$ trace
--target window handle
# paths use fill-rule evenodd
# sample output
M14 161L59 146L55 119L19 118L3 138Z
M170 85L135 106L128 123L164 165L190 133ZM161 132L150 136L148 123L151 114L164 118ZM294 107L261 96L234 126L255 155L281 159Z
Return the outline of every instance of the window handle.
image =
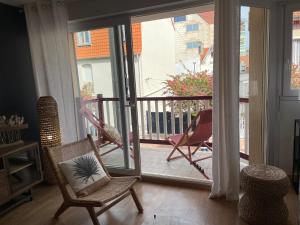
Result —
M137 104L133 103L128 102L130 103L123 105L126 107L135 107L136 105Z

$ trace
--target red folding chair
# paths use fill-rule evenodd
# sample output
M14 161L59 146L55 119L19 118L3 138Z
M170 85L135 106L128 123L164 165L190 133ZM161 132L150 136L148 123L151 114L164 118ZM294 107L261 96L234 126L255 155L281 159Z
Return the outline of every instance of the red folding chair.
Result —
M208 142L210 137L212 136L212 109L203 110L198 113L190 125L183 134L178 134L170 136L167 139L171 145L175 146L167 158L167 161L169 161L183 157L188 160L190 164L197 168L202 173L205 178L209 179L205 172L197 163L198 162L212 157L211 155L207 156L197 159L193 159L192 156L203 146L207 147L211 152L212 149ZM188 146L188 154L185 153L179 148L183 146ZM172 156L177 151L181 154L178 156ZM192 152L191 150L191 146L197 146Z
M111 135L105 130L105 126L107 126L103 121L91 112L92 111L87 108L88 107L82 106L80 110L80 113L96 128L100 131L100 134L97 135L101 135L101 140L99 140L95 142L97 146L101 148L110 144L115 144L116 146L109 150L104 152L105 153L101 153L101 156L105 155L111 152L120 148L121 149L123 149L123 143L119 140L118 140ZM129 134L129 140L131 144L132 142L132 133ZM133 150L131 146L130 147L131 152L132 154Z

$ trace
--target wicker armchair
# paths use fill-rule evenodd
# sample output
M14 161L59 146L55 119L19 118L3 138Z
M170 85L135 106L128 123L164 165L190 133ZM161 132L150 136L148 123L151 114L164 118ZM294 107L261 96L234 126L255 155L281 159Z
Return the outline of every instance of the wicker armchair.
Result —
M97 217L104 212L128 196L131 195L135 203L139 213L143 213L143 209L133 188L133 186L137 181L139 177L111 177L105 168L91 136L89 134L86 139L80 141L57 147L50 148L46 148L46 153L56 177L60 189L64 200L62 204L55 214L54 218L58 218L64 211L70 207L82 207L86 208L91 218L94 225L100 225ZM70 188L67 181L58 166L58 163L64 161L83 155L92 151L94 151L97 158L104 168L106 173L111 179L108 184L101 188L97 191L85 197L76 197L74 193ZM94 207L100 207L100 210L96 212Z

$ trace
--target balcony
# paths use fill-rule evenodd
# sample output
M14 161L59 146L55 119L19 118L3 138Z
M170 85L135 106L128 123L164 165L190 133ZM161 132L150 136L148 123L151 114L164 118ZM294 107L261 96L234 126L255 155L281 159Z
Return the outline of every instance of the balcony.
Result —
M170 161L166 160L169 153L173 150L173 146L165 139L170 135L183 133L186 128L190 125L195 115L198 111L212 107L212 96L189 96L187 97L143 97L137 98L138 117L142 173L155 175L177 177L191 179L209 179L212 175L212 162L210 158L199 162L199 167L205 171L206 176L200 173L199 169L192 165L186 160L182 158ZM117 113L118 98L104 98L99 94L97 98L83 101L82 104L86 105L95 115L103 120L105 124L112 126L118 124L116 113ZM248 165L248 157L249 153L248 148L248 99L240 98L240 145L241 167ZM113 166L119 166L123 156L123 151L118 150L104 154L113 146L107 145L99 150L104 153L103 157L104 163ZM92 134L95 140L101 142L100 131L97 130L90 121L83 117L83 126L86 133ZM193 156L194 159L210 156L211 152L204 146ZM182 147L183 152L187 151L187 147ZM130 117L128 116L128 124L130 124ZM210 138L210 144L212 144L212 138Z

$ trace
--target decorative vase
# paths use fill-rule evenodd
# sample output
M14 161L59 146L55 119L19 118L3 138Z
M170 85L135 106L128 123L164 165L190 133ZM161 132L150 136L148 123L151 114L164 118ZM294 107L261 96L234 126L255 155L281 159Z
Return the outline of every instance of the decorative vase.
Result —
M55 100L52 96L43 96L38 99L37 104L37 109L39 117L39 122L40 142L42 149L42 154L44 173L44 179L46 183L51 184L56 184L56 179L52 170L48 159L45 153L45 147L53 147L61 145L61 137L59 120L57 104Z

